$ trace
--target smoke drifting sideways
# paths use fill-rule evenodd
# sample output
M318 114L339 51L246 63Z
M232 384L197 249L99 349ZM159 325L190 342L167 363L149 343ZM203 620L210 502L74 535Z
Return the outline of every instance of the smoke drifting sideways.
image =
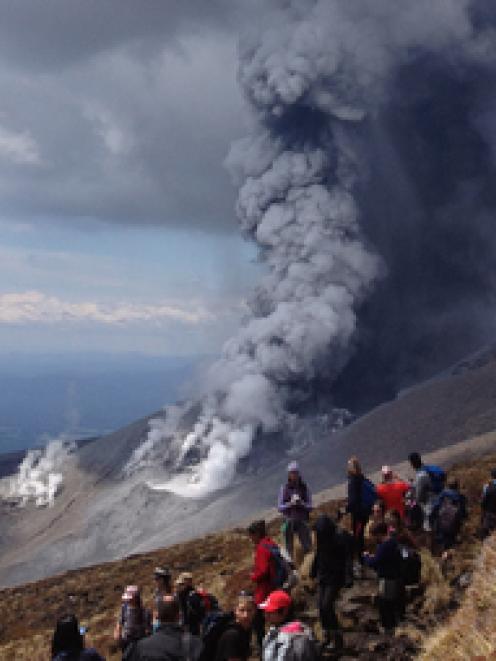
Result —
M38 507L53 506L56 497L62 488L64 480L63 467L69 457L76 449L76 443L60 439L56 439L49 442L43 450L39 449L29 451L19 467L17 474L9 480L5 495L12 500L17 501L20 506L24 507L31 503Z
M279 3L264 32L245 36L240 47L239 80L254 116L253 134L233 145L226 161L239 188L237 215L244 235L257 242L268 272L250 302L250 313L239 333L224 345L222 356L209 370L200 399L200 410L193 431L184 434L180 420L191 405L166 411L165 421L155 421L144 446L128 465L129 473L147 463L163 463L174 477L158 487L186 496L203 496L232 482L239 460L249 455L257 435L287 434L322 395L329 405L368 406L469 349L494 332L495 212L496 99L495 16L488 3L457 0L394 3L378 0L296 0Z

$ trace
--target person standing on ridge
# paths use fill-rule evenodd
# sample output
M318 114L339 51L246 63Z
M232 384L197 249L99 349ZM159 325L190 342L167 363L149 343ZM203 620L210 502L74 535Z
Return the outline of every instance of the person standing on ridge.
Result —
M334 521L327 515L320 515L315 523L314 528L316 535L316 551L310 573L311 578L316 579L318 583L318 600L319 616L324 637L323 643L329 649L337 650L343 648L343 637L335 609L335 604L346 581L347 549L343 539L337 532L337 527Z
M308 523L310 512L312 509L312 499L310 491L308 487L301 477L299 466L297 462L293 460L288 467L288 478L286 484L281 486L279 494L278 505L278 511L284 515L284 538L286 550L291 558L293 558L293 552L294 534L297 534L304 553L306 554L310 552L312 547L311 535Z
M254 563L250 578L255 585L254 600L257 610L253 624L253 626L259 646L262 647L262 642L265 635L265 624L263 614L258 608L267 598L269 594L273 591L275 586L274 575L275 569L273 565L271 550L276 544L267 534L265 520L259 520L251 523L247 531L250 538L254 546Z
M402 480L395 476L392 469L388 466L382 466L382 483L376 486L377 495L384 503L386 511L395 510L399 512L402 518L405 516L405 505L404 500L405 494L410 490L410 484Z
M365 527L372 510L373 505L377 499L377 494L374 485L364 475L360 464L357 457L353 456L348 460L347 467L348 478L347 493L347 502L346 511L351 514L352 528L355 548L354 550L357 561L356 570L356 575L361 576L362 572L362 556L364 548L364 537Z
M421 506L424 516L424 530L431 532L430 517L438 496L444 488L446 476L443 470L437 466L424 464L419 453L414 452L409 455L409 461L412 467L415 471L414 487L416 502Z

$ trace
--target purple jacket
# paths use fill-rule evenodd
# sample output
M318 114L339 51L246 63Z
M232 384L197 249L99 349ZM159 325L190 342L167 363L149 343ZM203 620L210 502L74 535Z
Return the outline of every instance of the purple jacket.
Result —
M309 518L309 513L312 509L312 499L310 491L304 482L301 479L298 484L294 486L287 483L280 488L278 503L278 509L286 518L297 521L307 521ZM292 504L291 500L294 494L299 495L301 500L298 504Z

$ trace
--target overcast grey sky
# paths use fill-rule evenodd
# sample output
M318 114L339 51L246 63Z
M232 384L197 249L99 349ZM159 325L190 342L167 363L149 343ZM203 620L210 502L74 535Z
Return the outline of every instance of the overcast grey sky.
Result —
M245 134L249 120L236 78L239 27L258 24L260 2L153 0L24 1L0 3L0 82L3 92L0 107L0 228L2 235L0 271L0 339L4 348L14 349L93 348L139 349L177 353L218 349L239 318L243 297L254 279L253 252L239 237L234 210L236 192L223 163L232 140Z

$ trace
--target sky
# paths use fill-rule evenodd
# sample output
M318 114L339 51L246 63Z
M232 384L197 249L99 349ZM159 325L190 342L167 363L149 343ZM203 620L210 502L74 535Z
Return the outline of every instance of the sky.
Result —
M244 316L245 300L260 272L255 248L240 237L235 214L236 191L224 164L231 142L246 133L250 122L236 77L238 28L245 20L256 22L256 5L222 1L204 2L107 0L25 2L0 5L0 82L3 91L0 112L0 344L1 351L135 351L166 354L216 353Z

